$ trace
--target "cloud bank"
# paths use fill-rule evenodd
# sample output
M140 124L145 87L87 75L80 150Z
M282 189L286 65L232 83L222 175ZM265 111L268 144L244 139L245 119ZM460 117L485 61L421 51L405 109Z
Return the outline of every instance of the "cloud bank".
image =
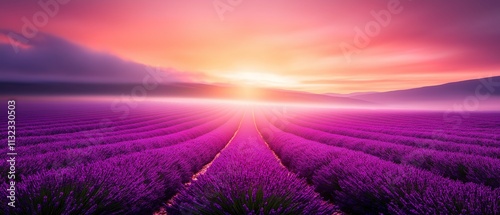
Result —
M162 77L163 82L190 82L197 78L200 74L180 72L173 69L161 68L157 68L127 60L122 59L111 54L91 50L56 36L44 33L39 33L36 38L30 39L28 43L19 48L19 52L15 53L12 45L6 42L0 43L0 67L1 81L12 82L71 82L94 83L140 83L149 73L153 72ZM8 30L0 30L0 36L5 36L4 41L7 41Z
M226 19L222 23L213 7L213 1L201 0L182 1L166 0L152 0L147 2L115 0L72 0L60 8L57 15L51 18L40 30L67 39L92 50L102 50L124 58L151 65L157 65L190 71L202 71L206 76L197 80L212 83L242 84L241 77L252 75L247 82L261 79L266 83L266 77L279 77L280 81L289 80L281 88L320 93L336 92L345 93L360 91L389 91L484 77L500 75L500 39L500 12L500 1L481 1L459 0L452 1L386 0L309 0L259 0L245 1L232 11L225 14ZM35 0L10 0L0 6L0 28L22 31L24 23L23 18L33 20L33 15L42 9ZM356 27L365 31L367 24L377 21L373 14L377 13L380 19L386 19L380 12L389 9L388 4L397 4L401 11L391 15L391 19L378 30L371 27L371 31L377 32L360 52L352 55L349 64L339 46L343 43L352 44L357 37Z

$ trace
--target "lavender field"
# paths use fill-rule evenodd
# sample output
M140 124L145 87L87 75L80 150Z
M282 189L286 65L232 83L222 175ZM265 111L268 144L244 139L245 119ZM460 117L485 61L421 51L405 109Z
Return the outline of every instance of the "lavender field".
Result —
M492 214L500 214L500 112L475 112L460 120L450 121L444 112L352 110L312 107L308 108L258 104L182 101L155 101L145 102L126 110L118 110L106 101L35 101L18 102L16 109L16 152L16 202L20 207L0 206L0 214L257 214ZM0 172L9 172L9 167L2 164ZM8 187L8 180L3 176L2 187ZM1 148L0 153L7 154L7 148ZM1 112L0 117L6 117L6 113Z

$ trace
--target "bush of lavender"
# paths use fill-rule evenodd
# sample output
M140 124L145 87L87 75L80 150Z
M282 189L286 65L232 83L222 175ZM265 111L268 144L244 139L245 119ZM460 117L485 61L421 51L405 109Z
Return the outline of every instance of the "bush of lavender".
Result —
M208 169L206 173L202 175L187 188L182 191L174 200L172 206L167 209L170 214L270 214L332 214L336 209L322 201L316 193L303 181L297 178L283 167L264 142L259 137L252 119L246 116L236 136L227 148L223 150L221 154Z
M381 213L394 214L497 214L500 210L499 190L477 184L457 182L410 166L392 163L364 153L322 144L302 138L292 134L281 131L268 122L263 116L257 119L259 129L273 130L273 135L266 139L270 146L282 160L289 169L298 174L307 177L315 186L317 191L340 206L344 211L359 214L377 214ZM327 157L330 161L323 159L317 157ZM302 162L306 159L310 162Z

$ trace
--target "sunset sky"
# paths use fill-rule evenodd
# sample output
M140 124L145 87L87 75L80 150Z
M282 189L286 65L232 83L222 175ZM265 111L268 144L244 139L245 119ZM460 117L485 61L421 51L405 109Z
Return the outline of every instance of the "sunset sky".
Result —
M37 38L30 39L21 47L21 53L16 54L9 43L9 31L21 36L26 19L39 25L43 18L33 21L33 16L44 9L34 0L4 0L0 5L0 57L12 60L0 62L0 72L8 75L7 80L25 79L42 80L64 76L65 72L53 73L52 66L46 66L46 74L25 72L47 62L39 60L40 53L57 53L58 47L76 47L88 55L100 56L92 59L114 56L125 60L168 69L175 80L194 82L260 86L320 93L346 93L364 91L384 91L432 85L455 81L500 75L500 1L465 1L382 0L366 1L315 0L242 0L238 5L236 0L192 0L184 1L162 0L137 1L129 0L70 0L65 4L58 4L58 11L38 28ZM347 57L341 47L353 47L357 50ZM355 44L359 36L358 28L364 36L363 47ZM39 63L29 68L25 65L33 61ZM53 38L49 40L36 39L42 36ZM40 2L58 2L55 0L43 0ZM95 73L94 81L102 73ZM61 63L55 60L51 64Z

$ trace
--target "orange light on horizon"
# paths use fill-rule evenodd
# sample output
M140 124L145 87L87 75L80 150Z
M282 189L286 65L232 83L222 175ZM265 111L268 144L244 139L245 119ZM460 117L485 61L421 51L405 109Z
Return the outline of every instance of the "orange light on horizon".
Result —
M298 84L299 82L289 77L272 72L261 70L242 69L236 72L227 74L221 76L231 83L236 84L240 86L253 87L260 87L281 88L287 88Z
M177 1L153 0L145 2L116 0L98 1L73 0L58 9L58 13L42 25L35 25L38 32L61 38L79 46L86 51L103 52L136 63L173 69L172 75L194 74L193 82L212 84L217 83L304 91L314 93L343 93L398 90L439 84L496 75L500 75L499 51L495 20L500 17L494 3L477 4L465 1L459 4L431 1L401 1L399 7L404 8L404 12L393 14L387 22L380 22L380 13L388 9L388 1L341 1L322 0L302 1L298 0L276 1L257 0L245 2L226 15L222 22L213 6L213 2L205 0ZM12 31L21 33L34 25L32 17L42 10L37 2L12 1L0 9L0 44L8 44L7 38L1 36L2 32ZM348 62L340 45L346 43L356 47ZM49 51L56 46L41 44L44 50ZM28 17L30 21L28 26L22 17ZM37 46L33 38L29 45Z

